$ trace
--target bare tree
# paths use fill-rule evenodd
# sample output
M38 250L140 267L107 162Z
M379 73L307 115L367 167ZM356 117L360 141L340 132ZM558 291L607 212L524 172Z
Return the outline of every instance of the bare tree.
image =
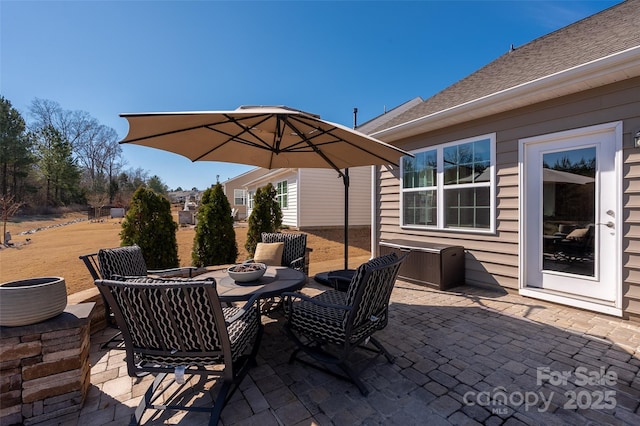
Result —
M15 215L23 203L15 201L14 195L6 194L8 195L0 195L0 213L3 223L3 238L5 244L10 244L6 237L7 233L7 223L9 219Z
M49 127L54 128L70 143L79 166L83 169L84 180L83 184L89 193L100 191L110 195L112 201L114 196L111 192L113 188L112 183L123 167L122 150L118 143L118 136L115 130L100 123L86 112L63 110L57 102L35 98L31 105L30 112L33 118L32 127L37 130Z
M94 192L87 195L87 200L93 210L93 219L99 219L102 215L102 210L108 202L108 197L106 193L102 192Z

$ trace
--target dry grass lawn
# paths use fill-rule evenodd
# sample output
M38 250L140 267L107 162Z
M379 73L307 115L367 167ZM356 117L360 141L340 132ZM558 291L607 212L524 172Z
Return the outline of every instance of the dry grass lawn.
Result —
M65 278L69 295L90 288L93 284L90 276L79 255L95 252L99 249L119 246L120 219L108 219L102 222L90 222L85 220L67 225L47 228L28 235L17 235L21 232L86 218L86 214L74 213L55 217L48 216L40 217L14 218L6 225L13 237L14 247L0 249L0 282L45 276L60 276ZM318 231L308 231L308 247L313 249L310 258L310 275L327 270L325 266L333 260L335 265L332 269L341 269L344 252L342 228ZM352 228L349 235L350 246L349 251L350 267L355 267L370 256L370 236L368 228ZM193 227L180 227L177 232L178 250L181 266L190 266L192 244L195 233ZM239 251L238 261L242 261L248 257L244 248L247 227L236 227L236 239Z

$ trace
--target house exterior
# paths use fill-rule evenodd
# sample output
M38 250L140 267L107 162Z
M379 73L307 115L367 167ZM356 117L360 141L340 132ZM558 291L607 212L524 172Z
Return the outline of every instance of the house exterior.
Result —
M276 190L283 216L283 225L302 230L307 229L344 226L344 188L343 181L335 170L329 169L301 168L289 168L285 169L274 169L251 181L246 182L245 187L248 201L247 214L251 213L253 196L258 188L271 183ZM350 184L349 191L349 226L371 226L371 182L372 176L371 167L358 167L349 169Z
M403 158L400 168L377 167L373 184L376 210L372 234L372 251L379 254L381 241L397 240L464 246L466 283L508 289L526 296L627 318L640 319L640 24L640 0L627 1L512 50L467 77L366 133L413 153L415 158Z
M234 213L234 218L238 220L243 220L248 217L247 206L248 199L247 198L246 183L254 180L267 174L269 170L261 168L255 168L240 175L229 179L222 183L223 189L224 192Z

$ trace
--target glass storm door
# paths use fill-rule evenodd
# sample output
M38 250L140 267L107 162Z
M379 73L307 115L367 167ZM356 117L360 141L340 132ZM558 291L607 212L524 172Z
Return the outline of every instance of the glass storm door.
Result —
M615 169L616 135L609 127L608 131L576 131L569 134L551 135L538 141L525 142L524 169L524 261L524 286L530 288L540 288L565 295L605 301L615 301L617 273L619 262L617 246L618 223L616 219L618 200Z

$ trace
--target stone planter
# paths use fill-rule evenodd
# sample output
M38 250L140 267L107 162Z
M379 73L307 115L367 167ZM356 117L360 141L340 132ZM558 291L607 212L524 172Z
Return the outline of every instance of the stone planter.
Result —
M21 326L33 324L55 317L64 311L67 301L66 284L64 278L58 277L42 277L8 282L0 284L0 326Z

